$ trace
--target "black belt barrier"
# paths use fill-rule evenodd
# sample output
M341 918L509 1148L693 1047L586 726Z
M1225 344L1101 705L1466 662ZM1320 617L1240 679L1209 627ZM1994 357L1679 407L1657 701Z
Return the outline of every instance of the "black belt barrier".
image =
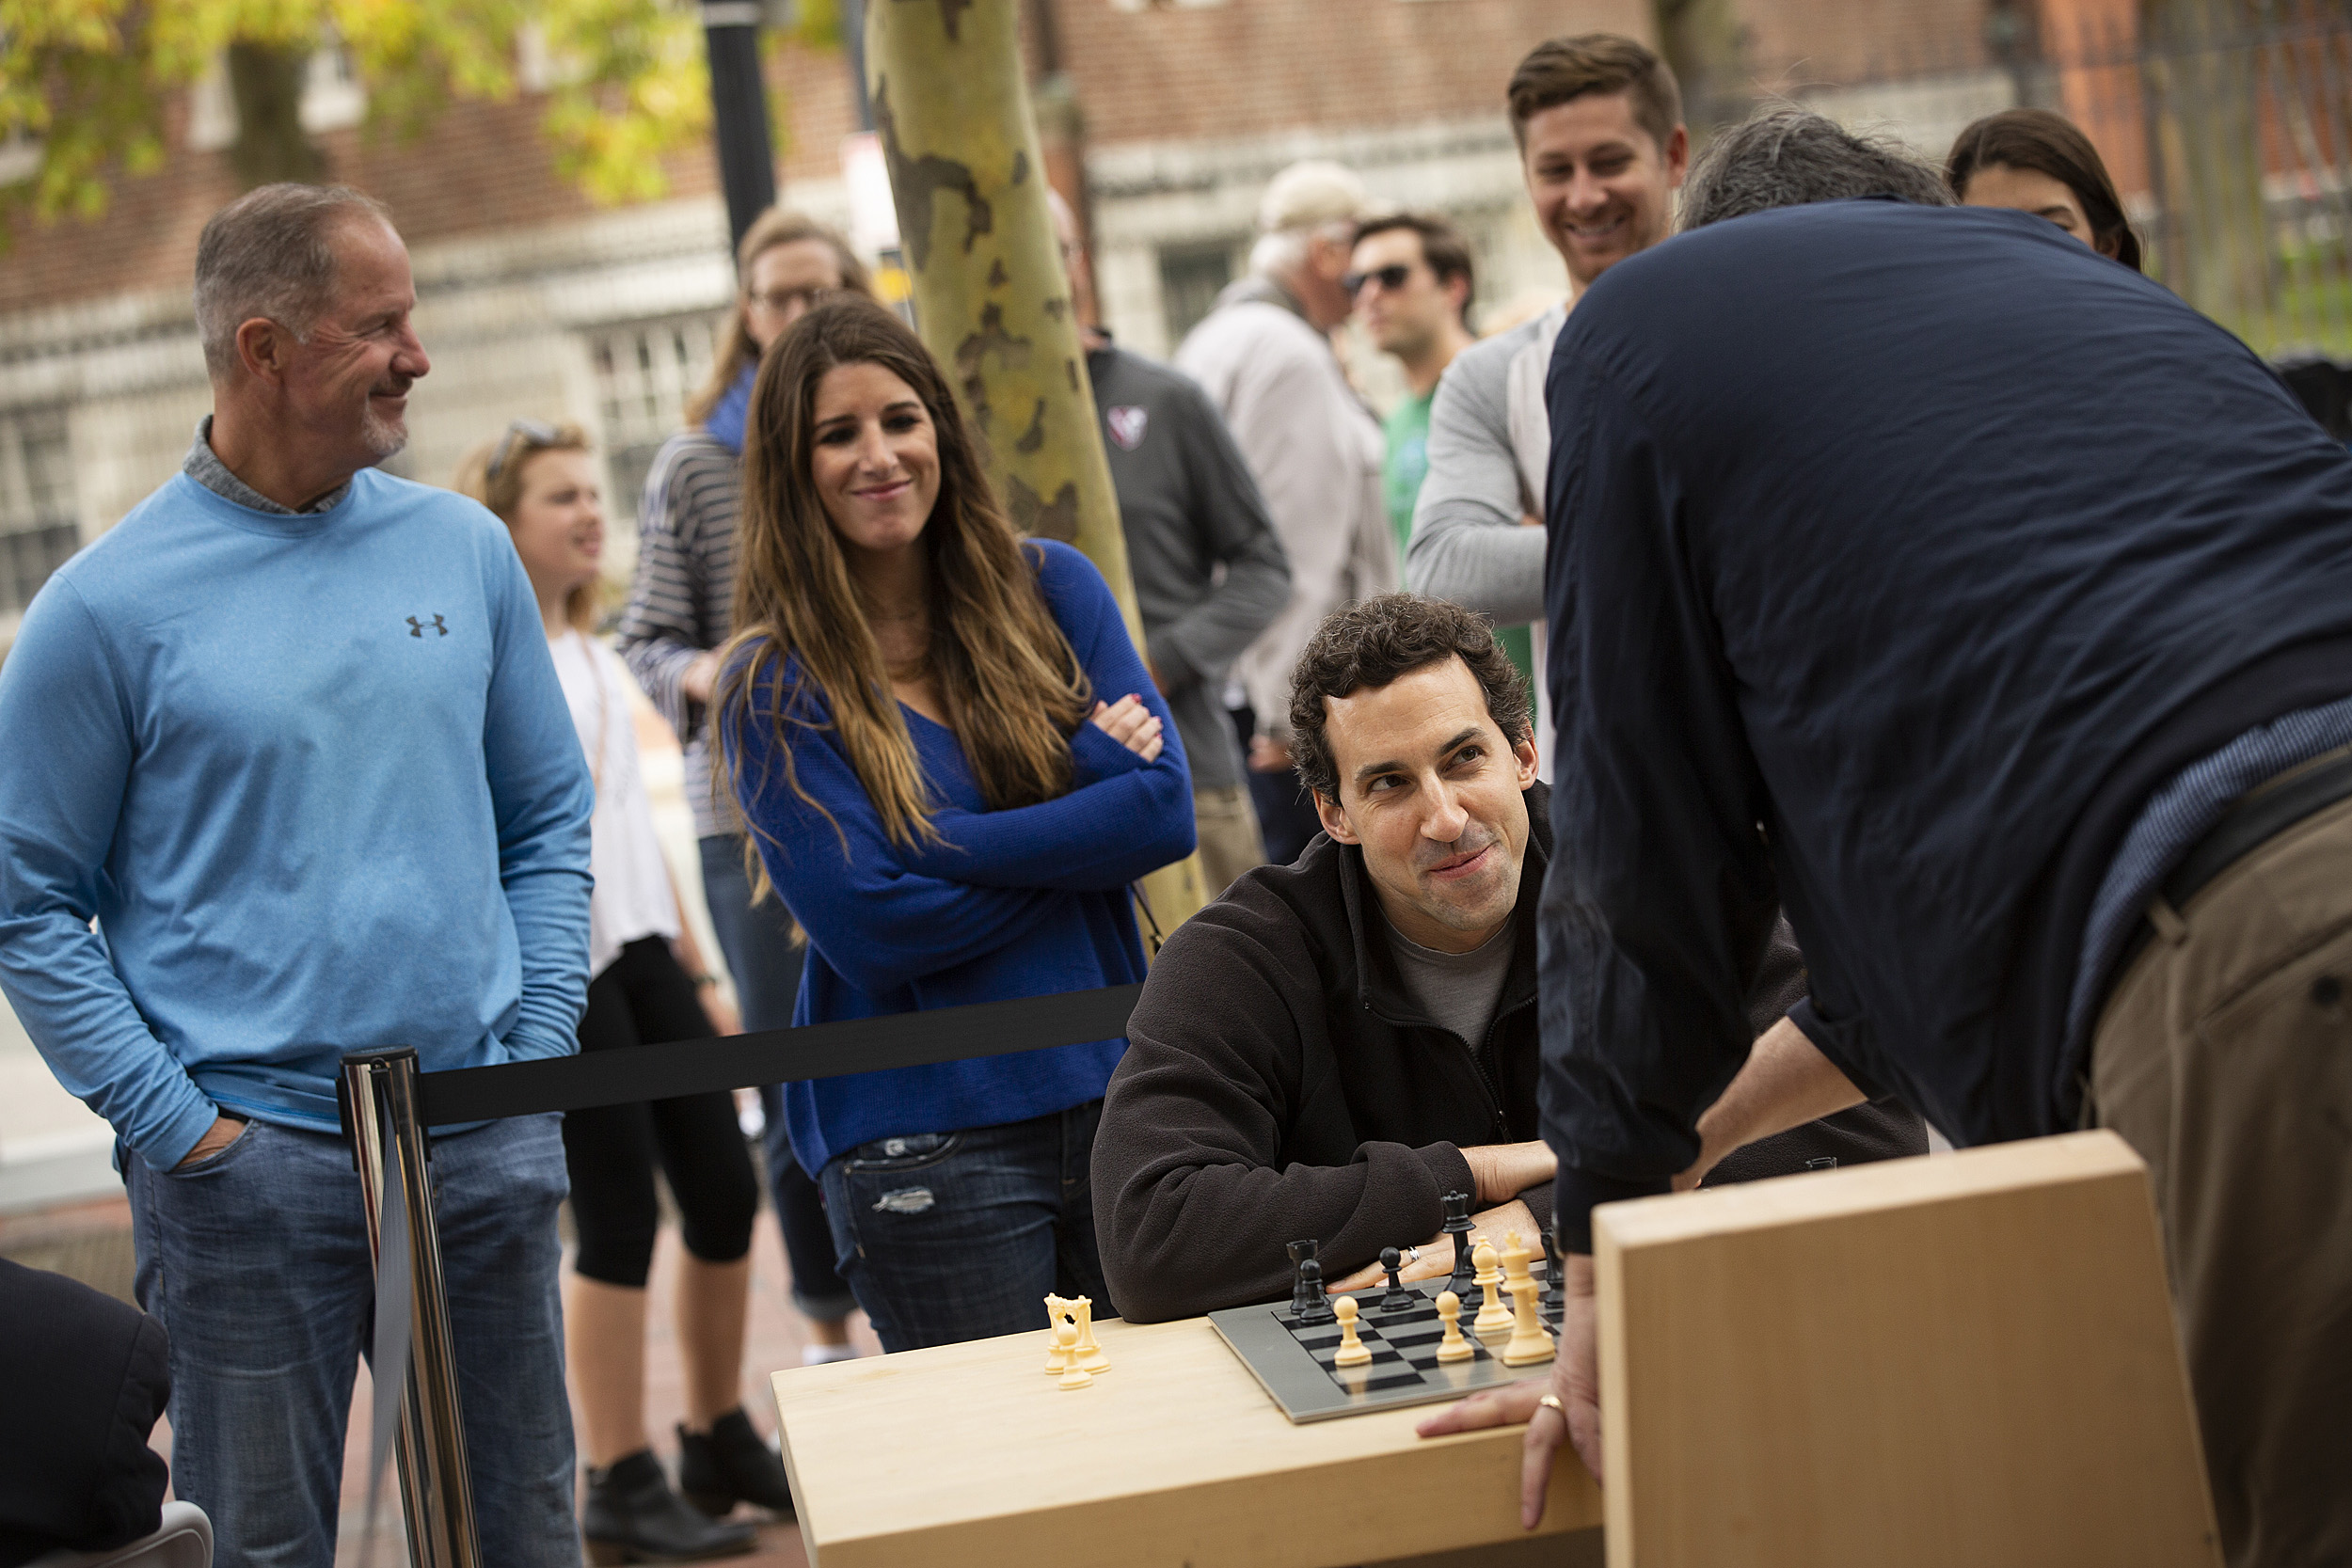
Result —
M428 1128L660 1100L691 1094L1027 1052L1122 1037L1143 987L1136 984L722 1037L602 1051L588 1054L421 1073L413 1048L345 1055L340 1098L375 1251L377 1399L389 1404L397 1386L401 1417L394 1434L411 1568L481 1568L430 1185ZM381 1419L370 1465L370 1523L386 1460Z
M444 1126L540 1113L576 1111L726 1089L1019 1053L1122 1037L1142 986L1130 985L739 1035L421 1074L419 1085L422 1118L428 1126Z

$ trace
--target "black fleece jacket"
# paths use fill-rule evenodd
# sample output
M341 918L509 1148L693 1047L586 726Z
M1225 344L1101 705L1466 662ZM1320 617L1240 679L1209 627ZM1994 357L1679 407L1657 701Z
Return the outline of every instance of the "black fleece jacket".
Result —
M1315 1237L1327 1279L1372 1262L1382 1247L1422 1242L1440 1229L1444 1192L1475 1190L1462 1148L1537 1137L1536 906L1551 850L1548 788L1539 782L1526 793L1531 832L1516 911L1513 961L1486 1038L1469 1042L1422 1016L1400 979L1359 850L1319 835L1293 865L1259 867L1173 933L1156 959L1129 1026L1129 1047L1107 1089L1091 1163L1099 1251L1112 1297L1129 1321L1162 1321L1284 1295L1291 1286L1286 1243ZM1866 1106L1755 1146L1740 1167L1744 1178L1789 1173L1824 1155L1846 1162L1925 1151L1924 1131L1910 1112ZM1757 978L1757 1033L1777 1020L1804 990L1803 963L1784 927ZM1550 1223L1550 1183L1522 1193L1539 1226Z

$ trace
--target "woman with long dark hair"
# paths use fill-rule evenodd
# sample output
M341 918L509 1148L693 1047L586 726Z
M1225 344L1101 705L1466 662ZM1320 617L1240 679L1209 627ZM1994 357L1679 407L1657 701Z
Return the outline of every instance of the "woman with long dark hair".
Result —
M1130 884L1193 849L1189 778L1172 723L1099 573L1069 546L1020 538L1004 516L945 377L914 332L879 305L848 299L813 309L769 352L752 398L731 645L719 682L716 728L759 866L810 938L796 1024L1134 983L1145 974ZM1104 1295L1093 1233L1089 1162L1101 1096L1125 1042L1113 1040L787 1085L792 1144L823 1186L839 1266L891 1351L1045 1327L1045 1293Z
M747 1030L787 1027L800 982L800 936L773 902L755 908L745 875L741 828L712 786L707 719L719 647L729 636L744 423L760 356L803 313L834 293L868 294L868 277L844 239L831 228L786 209L771 209L751 224L738 248L739 293L723 325L711 374L685 409L690 427L664 442L649 472L643 499L637 575L616 631L620 652L678 736L685 759L685 788L699 841L705 897ZM761 1090L769 1122L765 1143L770 1186L790 1268L792 1302L811 1325L803 1360L817 1362L853 1355L846 1322L855 1303L831 1264L831 1235L816 1186L794 1161L784 1129L779 1088Z
M2060 115L2042 109L2010 109L1979 119L1962 132L1948 154L1945 179L1962 205L2007 208L2041 215L2102 254L2137 270L2141 266L2139 243L2124 213L2114 183L2088 135Z

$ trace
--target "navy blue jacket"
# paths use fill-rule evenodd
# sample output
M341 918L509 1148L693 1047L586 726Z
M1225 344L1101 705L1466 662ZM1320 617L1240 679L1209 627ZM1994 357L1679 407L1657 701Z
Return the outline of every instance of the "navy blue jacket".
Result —
M1794 1020L1864 1089L1896 1092L1963 1143L2065 1131L2081 1104L2063 1022L2090 898L2152 788L2260 721L2352 691L2352 462L2248 349L2158 286L2026 214L1865 199L1765 213L1687 233L1610 270L1570 314L1550 369L1547 673L1560 721L1554 864L1543 903L1544 1128L1561 1156L1561 1232L1581 1245L1590 1203L1657 1192L1696 1155L1695 1118L1735 1074L1751 1041L1742 998L1784 903L1812 972Z

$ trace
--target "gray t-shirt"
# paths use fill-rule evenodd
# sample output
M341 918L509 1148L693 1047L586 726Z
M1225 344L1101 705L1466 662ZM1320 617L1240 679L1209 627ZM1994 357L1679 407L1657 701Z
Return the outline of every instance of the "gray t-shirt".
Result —
M1483 1042L1497 1010L1514 954L1515 921L1506 921L1496 934L1476 949L1459 955L1423 947L1406 937L1383 917L1404 989L1432 1021L1457 1035L1475 1051Z

